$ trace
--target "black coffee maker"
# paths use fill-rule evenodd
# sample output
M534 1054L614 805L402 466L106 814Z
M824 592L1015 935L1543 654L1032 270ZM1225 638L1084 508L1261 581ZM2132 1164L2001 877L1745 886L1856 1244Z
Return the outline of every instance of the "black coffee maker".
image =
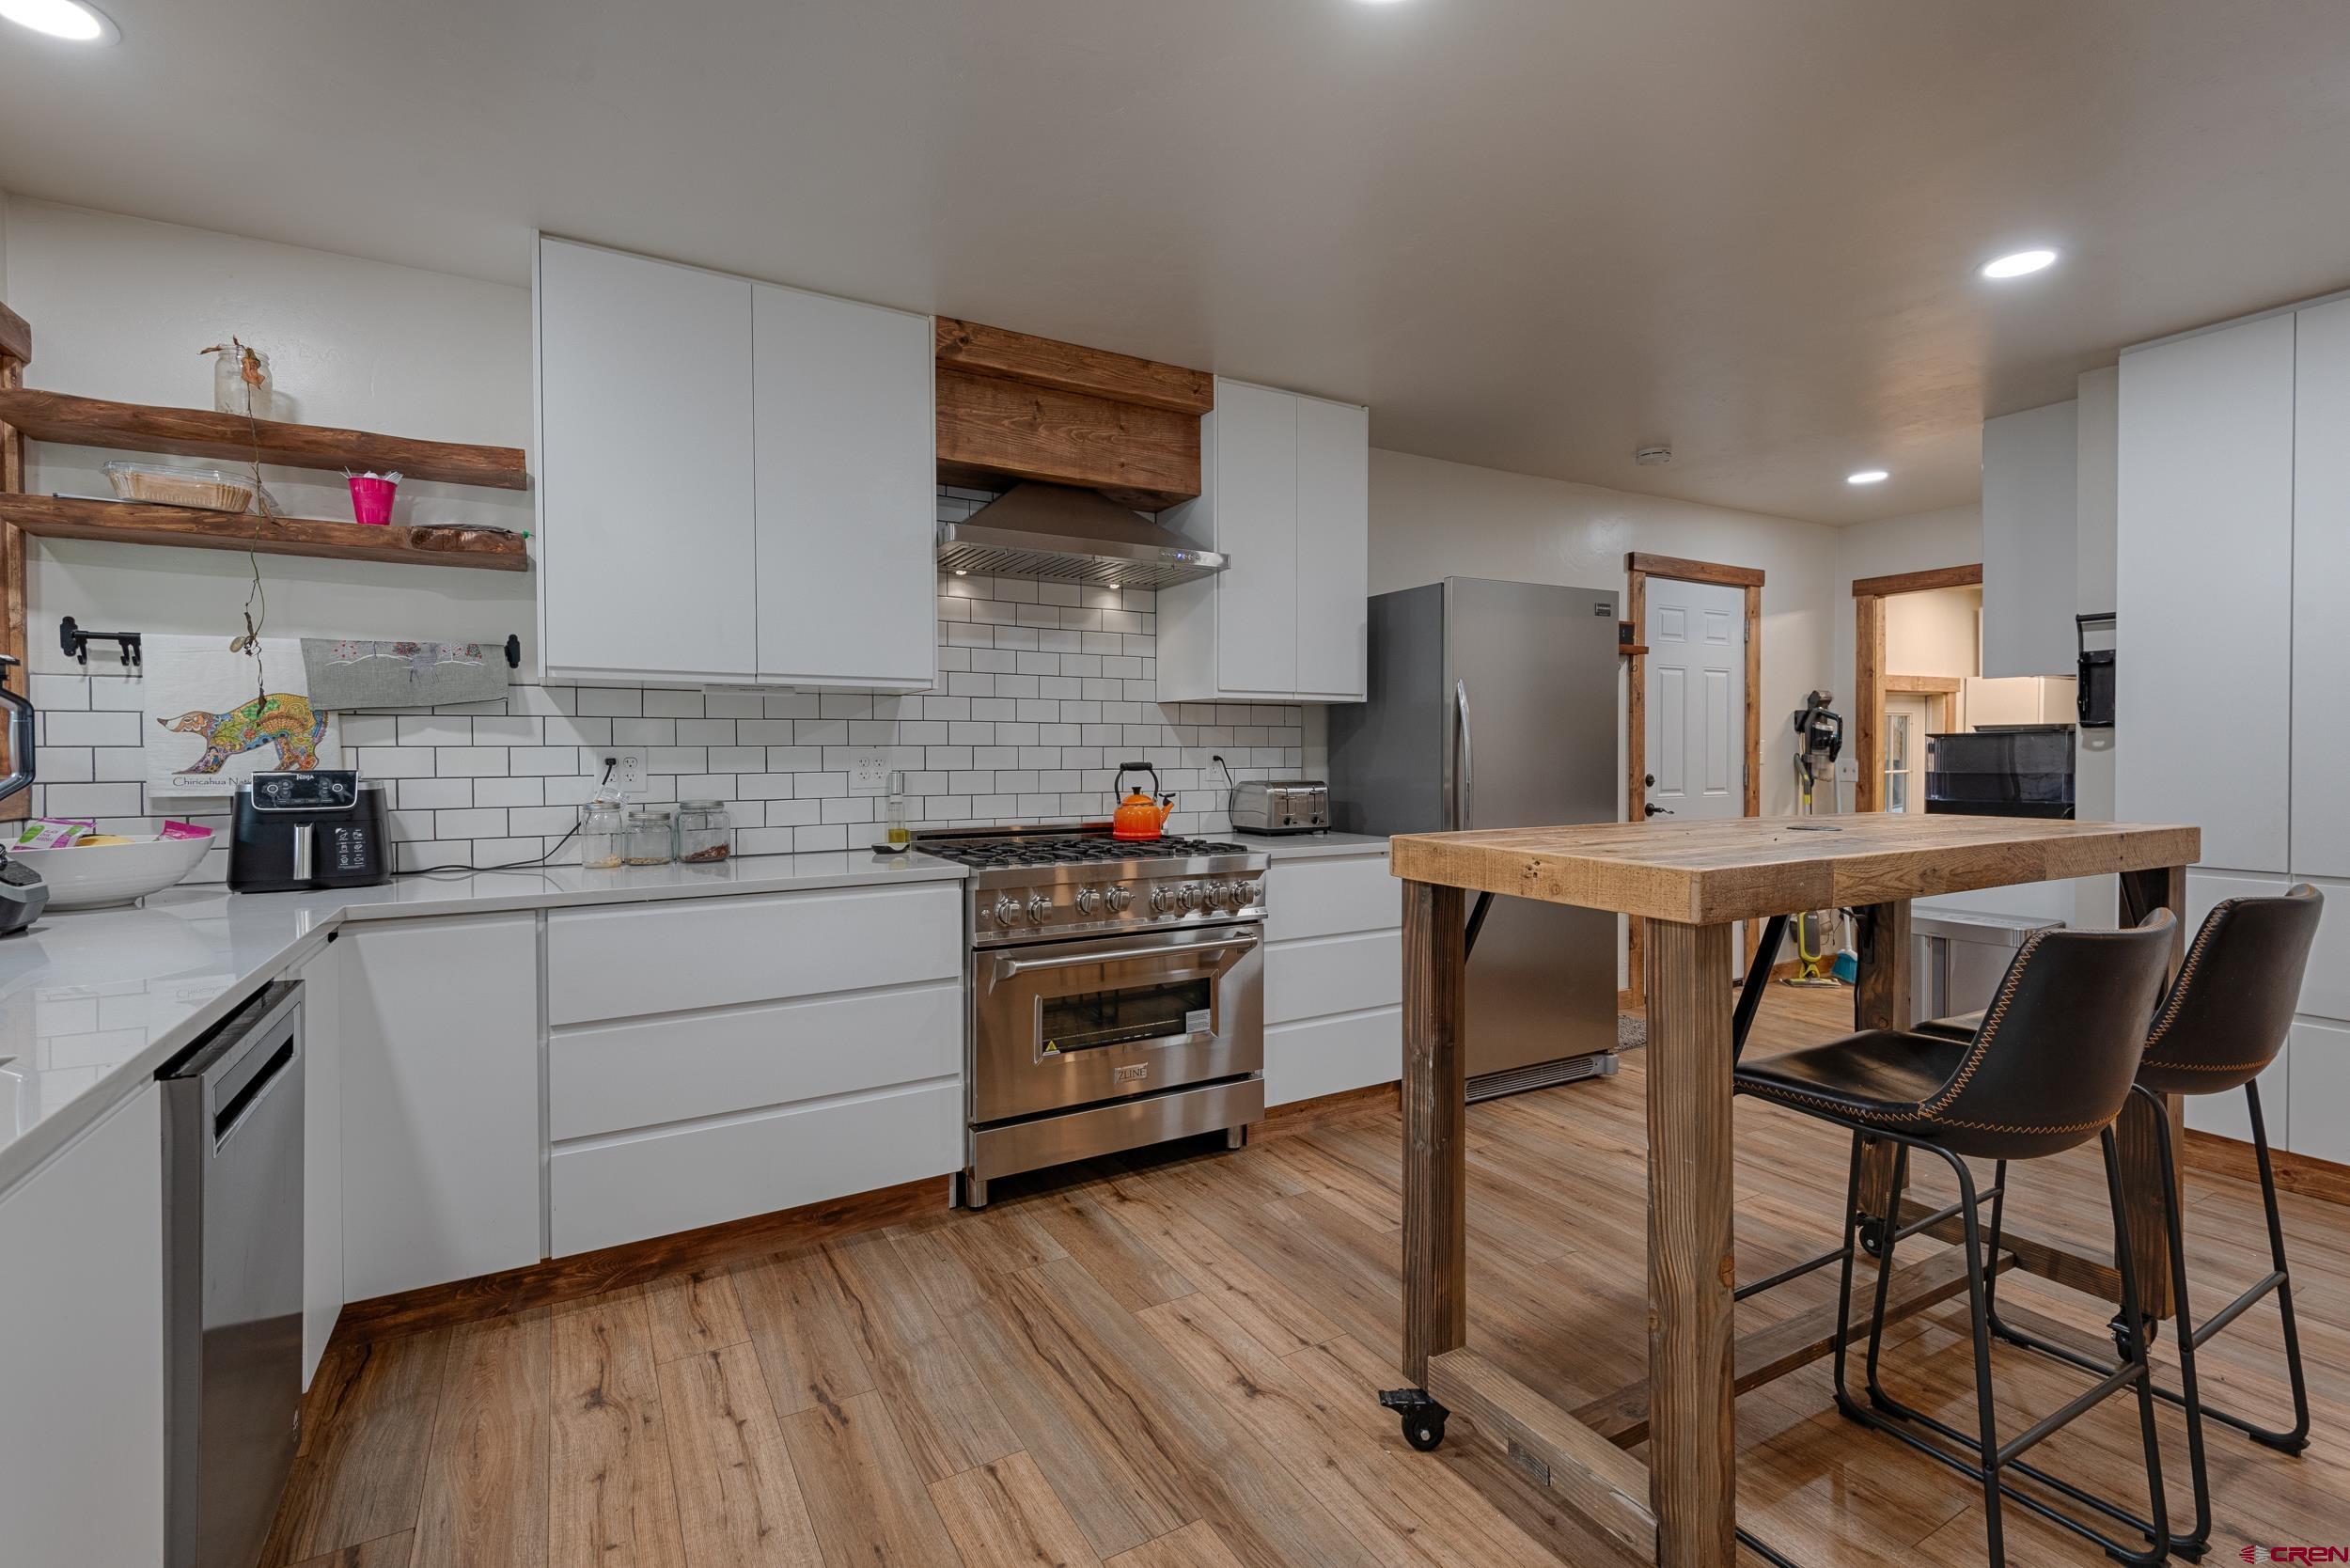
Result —
M231 831L227 885L235 892L259 892L377 886L390 881L392 851L384 786L376 780L362 781L356 770L316 770L302 772L257 773L237 788Z

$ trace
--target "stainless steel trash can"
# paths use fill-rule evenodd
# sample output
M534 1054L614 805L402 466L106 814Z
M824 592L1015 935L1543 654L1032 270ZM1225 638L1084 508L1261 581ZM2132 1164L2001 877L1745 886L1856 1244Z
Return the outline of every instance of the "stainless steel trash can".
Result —
M1963 911L1912 908L1914 1004L1919 1020L1931 1020L1986 1009L2017 948L2030 932L2062 927L2064 921L2050 918Z

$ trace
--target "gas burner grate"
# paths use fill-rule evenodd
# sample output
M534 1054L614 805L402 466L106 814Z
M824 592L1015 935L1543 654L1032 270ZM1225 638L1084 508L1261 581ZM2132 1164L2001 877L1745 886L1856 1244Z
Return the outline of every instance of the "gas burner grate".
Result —
M917 842L917 849L978 870L1125 862L1249 854L1246 846L1221 841L1171 838L1150 840L1123 840L1090 836L1051 839L938 840Z

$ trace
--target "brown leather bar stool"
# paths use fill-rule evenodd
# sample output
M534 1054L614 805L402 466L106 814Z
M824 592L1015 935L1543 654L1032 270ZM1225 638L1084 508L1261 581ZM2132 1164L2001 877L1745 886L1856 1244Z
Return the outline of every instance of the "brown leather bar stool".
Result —
M2264 1445L2295 1455L2308 1447L2311 1419L2280 1214L2257 1078L2282 1051L2324 904L2319 889L2302 883L2280 896L2224 900L2209 912L2151 1027L2133 1091L2146 1096L2217 1094L2242 1090L2247 1099L2272 1259L2272 1271L2199 1325L2191 1314L2179 1204L2165 1203L2181 1368L2181 1388L2154 1388L2156 1396L2186 1408L2195 1509L2194 1528L2171 1543L2179 1556L2201 1557L2209 1541L2211 1514L2202 1428L2205 1417L2239 1430ZM2195 1358L2200 1348L2273 1290L2278 1297L2295 1418L2291 1430L2276 1431L2206 1404L2199 1397ZM2076 1351L2012 1326L1998 1317L1994 1294L1988 1315L1997 1337L2093 1371L2097 1363ZM2156 1116L2160 1172L2166 1198L2177 1191L2177 1169L2167 1118ZM1919 1031L1957 1039L1971 1031L1971 1019L1947 1019L1921 1026ZM1999 1205L1994 1205L1992 1247L1998 1246Z
M2032 933L2018 949L1980 1027L1966 1035L1876 1029L1736 1067L1736 1090L1850 1129L1852 1143L1842 1249L1739 1290L1742 1298L1833 1260L1842 1265L1833 1364L1837 1404L1847 1418L1890 1435L1979 1482L1983 1491L1989 1561L2003 1568L2002 1503L2011 1500L2097 1544L2121 1561L2154 1565L2170 1551L2153 1388L2128 1240L2113 1123L2127 1102L2144 1048L2145 1026L2161 996L2174 918L2159 910L2134 931L2108 933L2053 930ZM1967 1159L2027 1160L2056 1154L2094 1138L2102 1142L2128 1334L2121 1365L2091 1368L2097 1381L2065 1405L2003 1443L1998 1433L1992 1386L1989 1268L1979 1206L2004 1195L2001 1184L1979 1192ZM1978 1430L1971 1435L1892 1398L1880 1381L1880 1356L1894 1251L1902 1239L1955 1215L1962 1219L1974 1351ZM2023 1454L2065 1424L2125 1388L2137 1391L2152 1516L2145 1520L2024 1460ZM1859 1194L1862 1149L1873 1137L1896 1144L1903 1172L1912 1150L1945 1159L1959 1183L1959 1203L1905 1226L1899 1224L1899 1182L1888 1191L1883 1215L1863 1214ZM1866 1356L1866 1406L1851 1396L1846 1374L1855 1262L1864 1220L1879 1223L1883 1241ZM2145 1544L2131 1546L2011 1482L2013 1472L2136 1531Z

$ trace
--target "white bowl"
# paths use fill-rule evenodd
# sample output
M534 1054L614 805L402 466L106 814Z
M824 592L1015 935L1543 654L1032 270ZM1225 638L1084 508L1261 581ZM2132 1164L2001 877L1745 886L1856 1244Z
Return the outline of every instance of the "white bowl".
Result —
M216 840L209 836L198 839L155 839L117 845L71 846L43 849L11 848L8 855L39 874L50 888L49 910L68 910L124 904L171 886L196 868Z

